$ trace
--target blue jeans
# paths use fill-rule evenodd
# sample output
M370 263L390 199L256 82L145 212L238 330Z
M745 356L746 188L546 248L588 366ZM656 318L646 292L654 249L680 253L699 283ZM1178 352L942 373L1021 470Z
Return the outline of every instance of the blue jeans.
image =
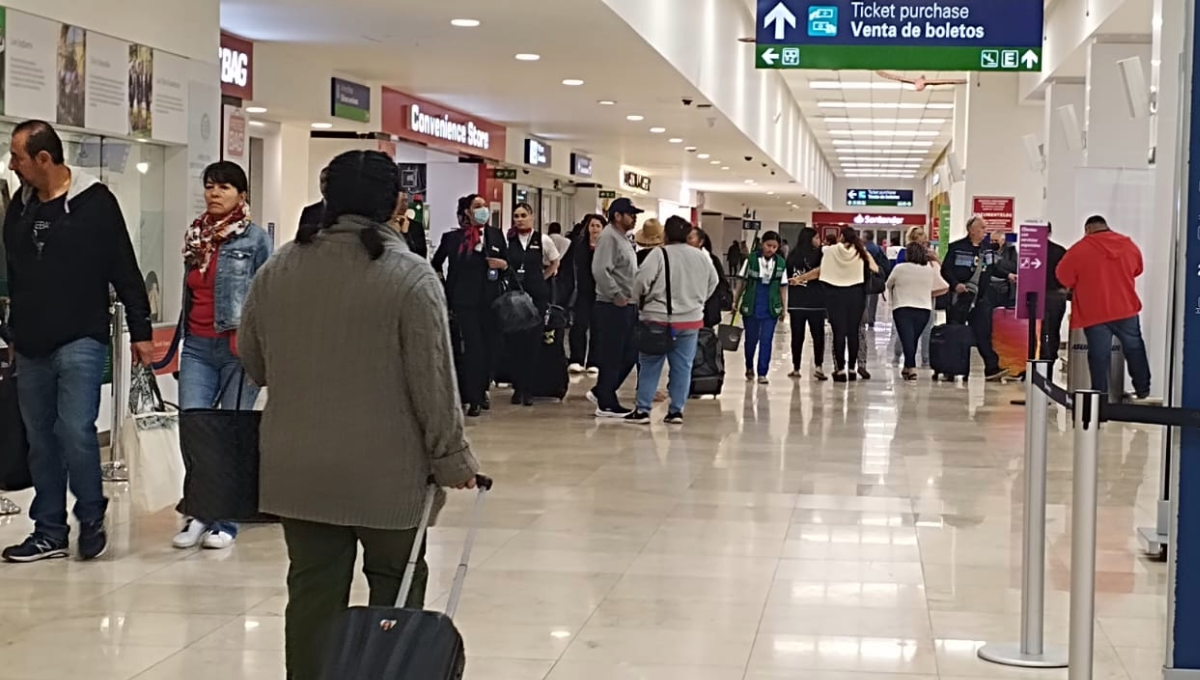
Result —
M1088 344L1088 360L1093 389L1107 394L1113 335L1117 337L1121 345L1136 396L1144 397L1150 394L1151 374L1147 353L1142 336L1139 317L1134 316L1129 318L1098 325L1084 329Z
M261 390L245 377L239 360L232 350L229 337L203 338L189 335L184 339L180 359L179 394L181 410L218 408L251 410ZM236 523L203 518L195 518L213 530L226 532L236 537L239 528ZM239 374L241 378L241 400L239 405Z
M754 317L744 317L744 337L746 365L747 372L755 372L755 356L757 352L757 376L766 377L769 371L772 353L773 341L777 323L777 319L773 318L762 319Z
M668 389L670 398L669 405L669 414L682 414L690 391L692 370L698 341L698 330L680 330L675 333L674 345L668 354L659 356L640 354L637 387L636 407L639 412L648 413L651 409L660 379L664 361L670 362Z
M30 509L36 532L58 542L65 542L69 535L66 499L68 487L76 499L73 512L80 523L103 521L108 503L103 491L99 446L96 427L101 398L101 390L108 346L94 339L80 339L64 345L43 358L18 357L18 398L30 445L29 463L36 494Z

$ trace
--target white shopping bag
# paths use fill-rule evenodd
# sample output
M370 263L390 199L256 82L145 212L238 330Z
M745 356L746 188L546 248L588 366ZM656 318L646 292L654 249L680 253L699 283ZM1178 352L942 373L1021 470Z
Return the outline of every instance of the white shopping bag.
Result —
M177 504L182 497L185 472L178 436L178 409L163 402L153 375L147 367L135 367L130 389L130 414L125 418L119 443L120 452L130 469L131 500L135 509L142 513L154 513Z

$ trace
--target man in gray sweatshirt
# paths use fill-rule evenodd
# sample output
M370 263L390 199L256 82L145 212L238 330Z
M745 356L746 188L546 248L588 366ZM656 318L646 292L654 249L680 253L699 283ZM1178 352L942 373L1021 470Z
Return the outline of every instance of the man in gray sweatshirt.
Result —
M596 290L593 333L597 334L598 365L600 373L596 386L589 395L597 405L596 416L600 418L623 418L632 411L621 405L616 394L638 361L634 336L637 320L636 302L633 298L637 268L634 248L627 235L636 228L637 216L644 211L634 206L628 198L618 198L611 203L608 211L609 223L600 236L596 246L592 268Z

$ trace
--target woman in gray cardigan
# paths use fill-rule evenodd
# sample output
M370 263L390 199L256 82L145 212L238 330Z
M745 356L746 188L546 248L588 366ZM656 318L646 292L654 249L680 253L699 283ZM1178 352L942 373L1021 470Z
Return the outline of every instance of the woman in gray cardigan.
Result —
M348 604L358 544L362 544L371 605L392 606L398 594L404 567L416 536L428 477L432 474L442 487L472 487L478 466L465 438L453 365L446 304L441 284L429 264L411 252L400 235L386 225L394 212L400 185L397 166L381 152L351 151L334 158L328 169L324 224L305 227L258 272L246 303L240 333L240 355L250 379L270 390L261 428L260 509L281 517L290 561L285 635L288 677L294 680L316 680L321 669L322 632ZM406 606L422 608L427 574L423 552Z

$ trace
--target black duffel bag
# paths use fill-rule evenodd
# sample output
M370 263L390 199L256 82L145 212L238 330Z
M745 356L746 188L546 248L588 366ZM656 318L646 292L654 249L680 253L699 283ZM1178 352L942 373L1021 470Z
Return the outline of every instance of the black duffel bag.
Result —
M532 298L521 286L514 274L506 279L505 289L491 305L491 310L502 333L513 334L522 333L543 327L543 318Z
M17 379L14 365L5 359L0 359L0 491L18 491L31 488L33 484L29 464L29 446L18 400Z
M250 522L271 520L259 512L259 476L260 456L259 439L261 412L242 408L242 389L245 374L240 372L235 376L239 383L237 409L218 409L227 384L223 387L211 408L182 410L179 414L179 433L181 450L186 470L183 499L179 507L181 514L209 521L227 521Z

